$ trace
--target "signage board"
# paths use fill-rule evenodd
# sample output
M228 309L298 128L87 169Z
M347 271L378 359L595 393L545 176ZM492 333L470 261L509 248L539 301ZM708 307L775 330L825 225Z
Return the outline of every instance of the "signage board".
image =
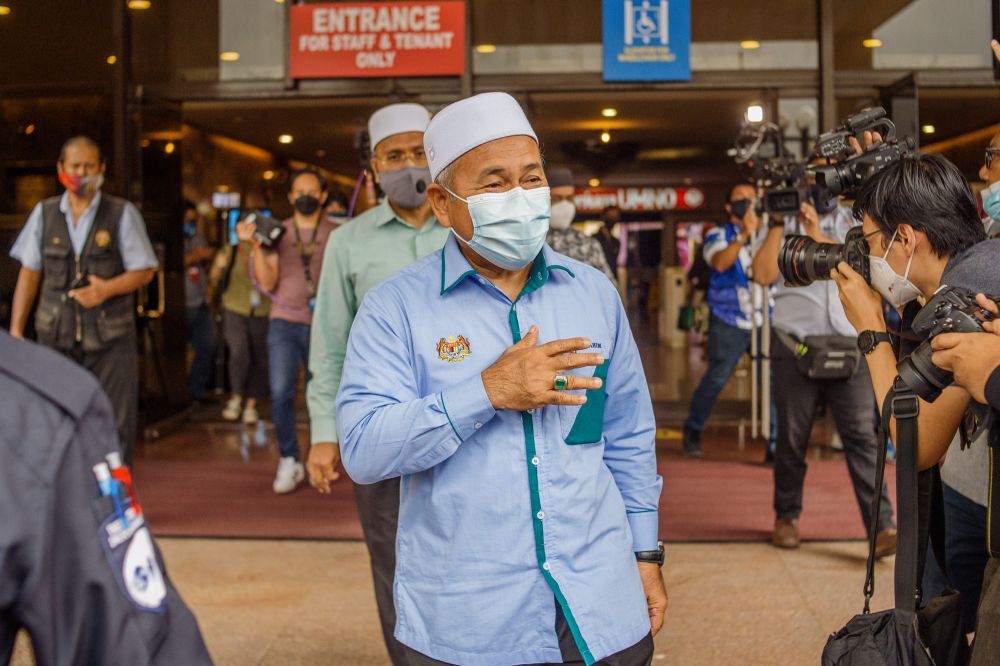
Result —
M690 0L603 0L602 13L603 49L603 77L605 81L686 81L691 79L690 58L690 37L691 33Z
M575 195L575 202L578 212L599 213L609 206L616 206L623 212L660 212L680 210L694 210L702 208L705 202L704 192L700 188L642 187L628 187L624 188L600 188L578 189Z
M465 2L458 0L441 1L298 4L290 7L289 74L292 78L339 78L462 75L465 65Z

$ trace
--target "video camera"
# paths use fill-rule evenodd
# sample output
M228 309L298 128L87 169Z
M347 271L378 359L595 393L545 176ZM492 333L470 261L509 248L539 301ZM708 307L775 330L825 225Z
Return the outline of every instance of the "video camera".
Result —
M865 109L844 119L837 128L818 137L816 144L816 154L829 160L840 160L835 163L813 167L817 185L830 196L851 196L857 193L863 183L915 149L915 144L911 137L896 138L896 127L881 106ZM856 154L849 141L852 136L860 141L865 131L880 132L882 140L871 145L860 154Z
M897 364L898 375L914 393L927 402L934 402L945 388L953 383L953 373L935 366L932 361L931 340L940 333L949 332L965 333L983 331L982 322L994 319L992 314L979 306L973 293L943 285L918 313L912 322L912 330L926 339L909 355Z
M808 193L804 187L805 166L786 150L782 128L772 123L751 123L742 127L733 147L727 152L736 162L744 176L764 192L757 212L783 215L798 214L802 201L808 200Z
M255 222L257 226L253 237L260 242L262 246L271 249L276 247L285 231L285 229L281 222L265 212L258 210L252 210L243 218L242 222Z

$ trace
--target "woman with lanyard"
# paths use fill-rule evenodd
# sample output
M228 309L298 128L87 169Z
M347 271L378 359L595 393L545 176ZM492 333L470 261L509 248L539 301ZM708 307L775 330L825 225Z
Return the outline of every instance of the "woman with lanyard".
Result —
M307 365L309 336L316 285L319 278L327 238L334 227L321 215L328 193L327 180L316 169L302 169L291 174L289 200L294 208L293 216L282 223L286 230L272 248L263 247L253 237L256 226L254 222L243 222L236 226L240 240L253 240L254 246L251 252L251 275L263 291L271 295L270 325L268 333L269 382L272 401L272 415L280 449L280 458L272 489L277 494L291 493L304 478L304 473L296 430L295 397L300 366L306 367L306 382L309 378Z

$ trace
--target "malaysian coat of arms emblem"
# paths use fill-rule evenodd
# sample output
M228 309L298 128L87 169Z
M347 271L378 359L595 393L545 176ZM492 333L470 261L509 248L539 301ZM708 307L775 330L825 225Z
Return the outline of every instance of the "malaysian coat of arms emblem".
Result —
M439 359L449 362L459 362L471 354L471 348L467 339L463 335L453 336L442 337L437 344L437 350Z

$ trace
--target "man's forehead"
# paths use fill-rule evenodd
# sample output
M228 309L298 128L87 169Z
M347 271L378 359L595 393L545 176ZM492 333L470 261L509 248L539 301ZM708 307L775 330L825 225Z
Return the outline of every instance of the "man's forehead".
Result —
M538 146L532 138L525 136L514 136L493 140L475 148L462 155L456 165L459 172L474 178L501 170L519 172L532 168L541 168L542 164Z
M751 185L739 185L733 188L730 199L732 201L748 198L752 198L757 194Z
M93 162L95 163L100 161L98 150L90 146L82 144L73 144L65 148L64 158L66 162Z
M299 175L292 184L292 189L296 190L311 189L321 189L321 184L319 180L314 174L309 173L305 173Z
M418 149L423 150L423 132L405 132L387 137L378 143L375 150L380 153L384 153L396 150L400 150L413 151Z

